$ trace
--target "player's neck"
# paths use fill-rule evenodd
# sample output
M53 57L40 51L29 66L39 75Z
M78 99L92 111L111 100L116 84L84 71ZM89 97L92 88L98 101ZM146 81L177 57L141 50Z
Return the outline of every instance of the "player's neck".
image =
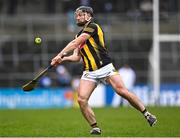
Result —
M90 19L84 26L83 28L86 28L87 26L91 21Z

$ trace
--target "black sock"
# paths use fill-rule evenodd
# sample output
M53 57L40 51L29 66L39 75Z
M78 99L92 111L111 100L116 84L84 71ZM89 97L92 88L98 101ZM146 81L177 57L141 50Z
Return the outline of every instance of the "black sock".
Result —
M142 110L143 115L146 117L150 114L145 108L143 112Z
M147 111L147 110L146 107L142 112L144 115Z
M95 124L91 124L92 129L93 128L98 127L97 124L98 123L93 123Z

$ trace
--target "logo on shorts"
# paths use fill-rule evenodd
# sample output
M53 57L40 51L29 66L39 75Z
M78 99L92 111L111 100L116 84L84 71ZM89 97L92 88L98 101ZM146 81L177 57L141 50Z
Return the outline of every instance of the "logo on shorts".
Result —
M86 73L85 72L84 77L88 77L88 75L90 74Z
M111 70L114 72L117 72L116 69Z

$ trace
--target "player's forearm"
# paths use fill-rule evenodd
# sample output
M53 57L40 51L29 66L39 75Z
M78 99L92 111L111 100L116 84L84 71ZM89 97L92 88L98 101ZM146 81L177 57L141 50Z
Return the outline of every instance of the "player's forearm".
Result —
M64 56L63 61L67 61L76 62L80 61L80 57L78 56L72 55L70 56L65 57Z
M70 61L75 62L80 61L81 57L79 52L79 48L76 48L73 52L73 54L69 56L66 56L61 60L66 61Z
M89 39L90 35L84 33L82 34L78 37L69 43L58 55L62 57L63 53L68 53L77 48L81 45L84 44L87 39Z
M71 41L58 55L62 56L64 53L68 53L72 51L78 47L79 45L79 43L75 40Z

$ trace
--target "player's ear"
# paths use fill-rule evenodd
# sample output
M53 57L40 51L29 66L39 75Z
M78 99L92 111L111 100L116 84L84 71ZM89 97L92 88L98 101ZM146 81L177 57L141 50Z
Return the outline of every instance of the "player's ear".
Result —
M85 13L85 19L86 21L90 21L92 17L91 16L89 13Z

